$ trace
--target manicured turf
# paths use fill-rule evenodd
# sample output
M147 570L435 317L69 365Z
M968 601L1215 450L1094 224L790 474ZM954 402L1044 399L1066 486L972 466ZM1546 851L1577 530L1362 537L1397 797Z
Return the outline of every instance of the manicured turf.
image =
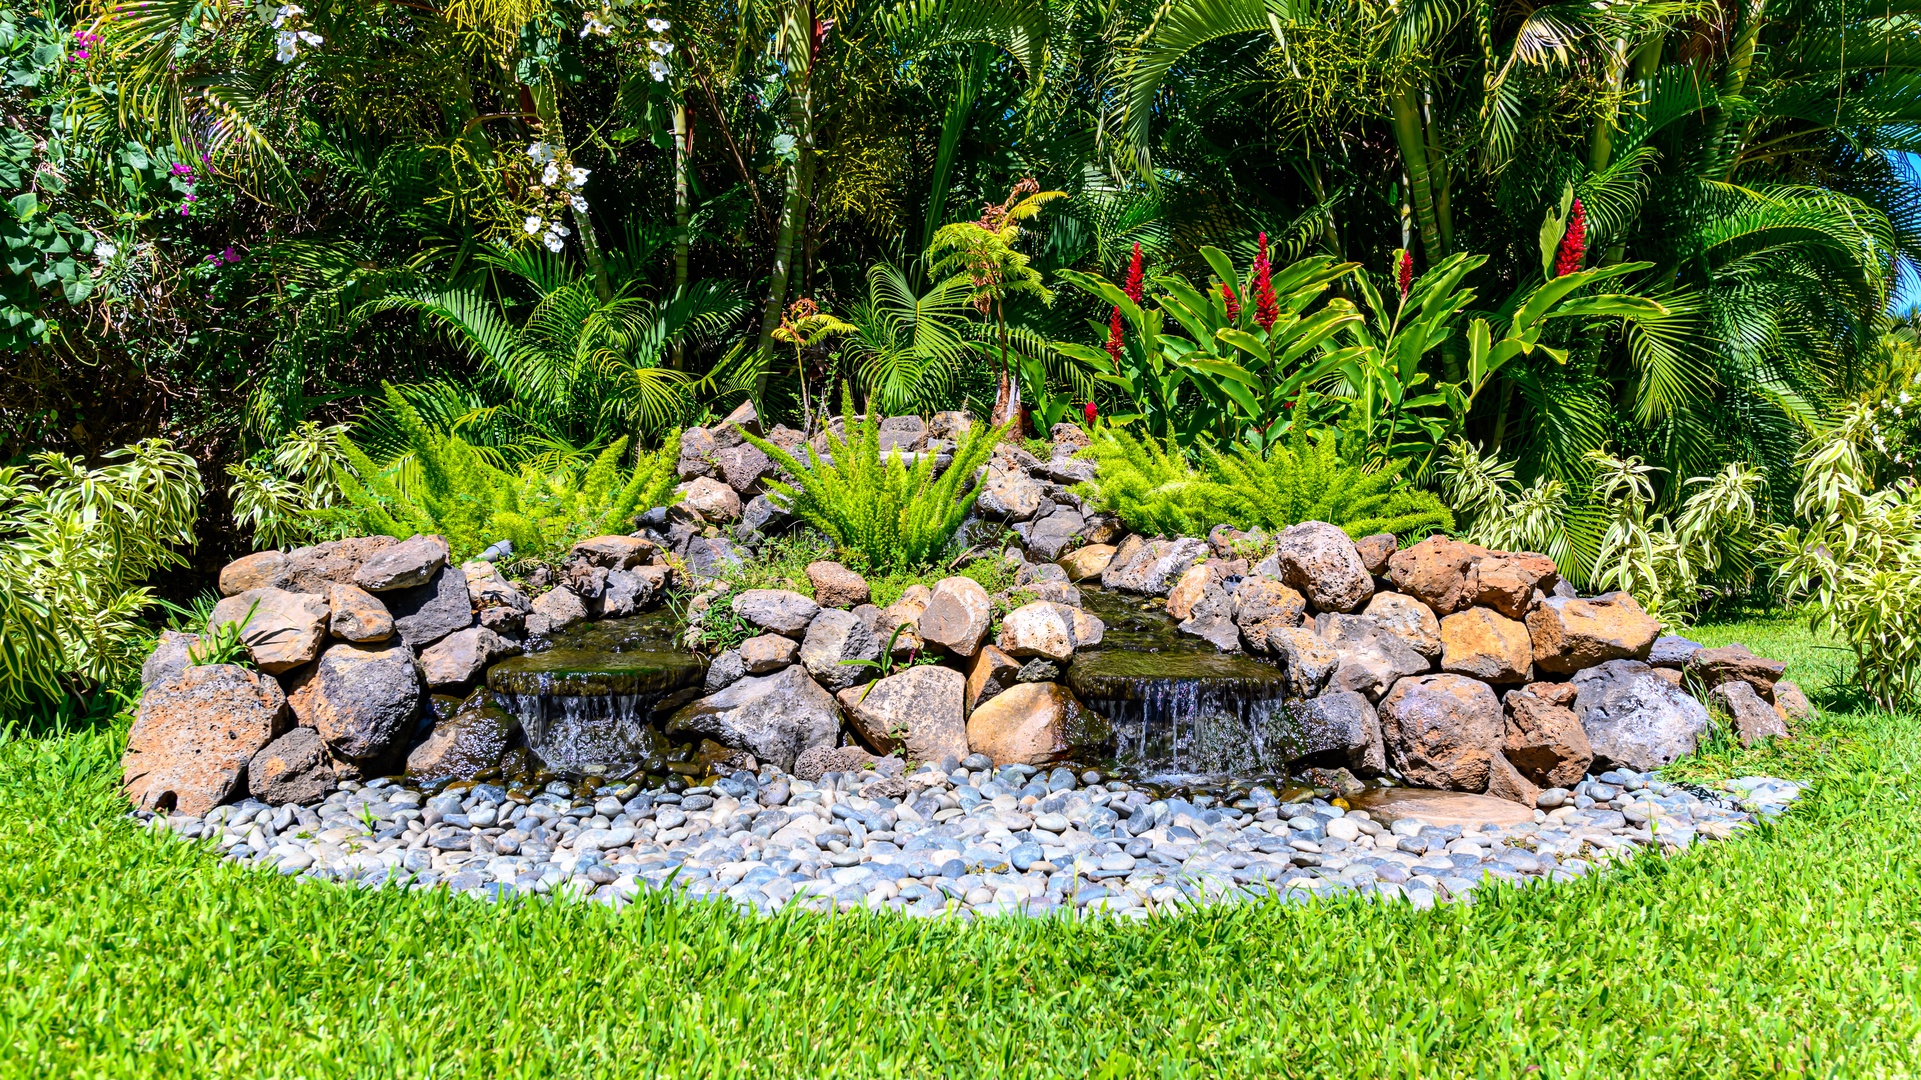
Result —
M1712 757L1692 770L1773 771L1818 782L1810 797L1776 828L1564 887L1489 891L1476 905L1424 912L1359 903L1207 911L1136 926L1007 921L971 926L866 916L747 918L706 906L642 903L618 914L598 907L540 902L498 907L444 897L349 890L242 871L131 826L113 790L121 729L14 740L0 754L0 1076L868 1076L1731 1077L1908 1075L1921 1064L1921 818L1916 717L1831 711L1789 751ZM1715 644L1735 640L1789 660L1815 696L1836 667L1795 624L1780 620L1703 628L1695 636Z

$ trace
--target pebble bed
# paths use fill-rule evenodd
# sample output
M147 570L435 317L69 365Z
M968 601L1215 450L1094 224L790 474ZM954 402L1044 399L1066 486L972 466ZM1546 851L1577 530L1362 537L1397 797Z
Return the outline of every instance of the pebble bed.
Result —
M1680 851L1699 841L1724 840L1760 818L1780 814L1802 791L1793 781L1751 776L1708 788L1663 782L1656 775L1609 771L1547 794L1533 822L1471 831L1401 819L1390 827L1320 797L1288 802L1264 786L1226 806L1207 796L1161 798L1100 774L992 763L978 755L900 776L832 774L810 783L769 768L677 792L612 786L580 798L562 781L530 794L483 783L434 795L393 781L348 782L317 806L269 806L250 799L200 816L135 813L146 825L219 850L230 860L310 880L418 890L441 888L491 900L533 895L572 896L620 907L646 890L671 890L690 899L728 900L744 911L870 909L920 916L1072 913L1139 918L1200 903L1245 902L1275 896L1292 901L1355 894L1416 905L1471 900L1475 890L1496 879L1522 885L1575 879L1642 850Z

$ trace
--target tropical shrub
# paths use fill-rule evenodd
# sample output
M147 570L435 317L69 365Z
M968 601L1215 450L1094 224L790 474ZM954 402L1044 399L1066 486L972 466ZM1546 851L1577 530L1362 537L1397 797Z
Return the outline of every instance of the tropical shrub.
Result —
M54 453L35 455L33 468L0 467L0 706L12 708L48 703L66 694L113 682L132 666L146 633L137 618L154 600L142 582L157 570L186 562L178 549L195 543L194 526L203 490L197 464L162 440L150 440L106 454L109 464L91 470L75 459Z
M1812 626L1842 638L1855 655L1859 683L1880 707L1890 709L1921 698L1921 497L1912 478L1902 478L1878 489L1873 484L1869 450L1876 435L1874 410L1859 405L1805 450L1803 480L1795 499L1795 509L1807 527L1781 526L1768 544L1782 560L1778 573L1792 596L1813 600Z
M1435 495L1413 488L1402 481L1398 463L1372 471L1343 460L1332 432L1312 440L1298 427L1286 443L1272 446L1265 454L1244 443L1225 453L1206 447L1196 448L1198 468L1182 452L1150 437L1137 438L1121 430L1109 430L1088 451L1100 465L1099 478L1081 486L1082 494L1101 509L1117 514L1130 529L1149 535L1202 535L1217 523L1272 532L1304 521L1328 521L1357 538L1383 531L1410 538L1453 529L1453 516Z
M312 511L330 511L344 499L337 477L347 463L341 444L348 431L343 424L324 427L309 421L301 423L275 449L262 451L249 460L226 467L234 482L227 488L237 523L251 531L256 549L294 546L327 538L332 526L328 517Z
M334 474L343 496L339 507L310 511L317 517L350 531L406 537L418 533L438 533L447 538L455 558L470 558L501 540L512 542L516 556L530 557L561 550L586 536L627 531L636 511L672 501L679 441L677 432L656 452L635 454L631 467L623 465L630 441L616 439L583 467L564 463L548 469L527 461L510 468L496 449L479 447L426 422L394 387L385 388L388 417L404 437L405 452L386 463L377 463L364 447L343 436L338 443L345 465Z
M745 438L775 460L794 481L769 485L797 518L821 530L845 556L858 560L867 569L881 573L925 567L945 550L979 494L972 481L1007 430L976 423L960 440L948 468L936 479L934 454L924 454L910 469L898 453L880 453L878 419L871 414L854 417L851 388L843 397L843 439L830 428L825 432L826 455L808 454L806 461L767 440L748 434Z

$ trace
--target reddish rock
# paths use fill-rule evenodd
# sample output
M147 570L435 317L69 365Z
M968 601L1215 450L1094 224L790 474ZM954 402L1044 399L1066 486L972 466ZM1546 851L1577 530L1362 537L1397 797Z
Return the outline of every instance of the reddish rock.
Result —
M994 697L1015 684L1022 663L992 644L982 646L969 671L965 691L965 700L969 712L978 707L981 703Z
M254 552L229 563L219 572L218 587L223 597L258 588L272 587L283 578L288 559L286 554L276 550Z
M1374 593L1373 580L1354 543L1340 528L1324 522L1309 521L1292 526L1278 533L1273 559L1279 566L1281 581L1302 593L1313 606L1320 611L1353 612L1364 606Z
M1594 754L1576 713L1571 708L1576 696L1576 688L1566 683L1534 683L1506 694L1506 722L1503 749L1507 760L1538 788L1570 788L1586 775Z
M399 541L389 536L371 536L338 540L293 550L287 554L287 561L275 586L289 591L325 595L332 584L353 584L355 575L366 560Z
M1395 635L1418 653L1430 660L1438 659L1443 651L1439 620L1427 605L1409 595L1393 592L1376 593L1364 611L1364 615L1372 619L1382 631Z
M1274 652L1273 640L1276 632L1301 626L1306 611L1306 600L1298 591L1278 581L1263 577L1251 577L1243 580L1234 595L1234 620L1251 652Z
M1041 764L1072 756L1078 752L1105 744L1112 735L1106 721L1083 707L1065 687L1049 682L1019 683L976 708L966 724L967 742L971 751L984 754L999 764Z
M1532 645L1527 627L1520 622L1483 607L1474 607L1450 615L1440 620L1442 646L1441 669L1446 672L1468 675L1486 682L1500 684L1526 681L1532 671Z
M1645 659L1659 631L1659 626L1629 594L1616 592L1589 599L1550 596L1527 612L1526 625L1532 639L1534 660L1542 671L1569 675L1614 659Z
M328 601L322 596L269 587L250 590L223 599L215 606L210 621L213 626L236 624L256 666L271 675L286 672L314 659L319 653L330 615Z
M1412 784L1458 791L1481 792L1487 789L1493 757L1498 754L1505 729L1501 704L1487 684L1464 676L1446 673L1400 679L1382 700L1379 713L1390 763Z
M273 679L233 664L190 666L146 688L122 758L123 788L134 808L201 815L239 794L249 761L283 729L287 698Z
M1166 611L1169 616L1178 621L1190 618L1194 604L1201 599L1209 585L1215 582L1215 572L1210 565L1203 563L1194 566L1185 571L1167 595Z
M1478 558L1487 554L1487 549L1435 535L1389 557L1389 577L1397 590L1414 597L1430 607L1438 616L1445 616L1470 606L1474 600L1467 587L1468 572Z
M1757 656L1739 643L1721 648L1700 650L1688 661L1687 670L1702 687L1711 690L1734 679L1747 683L1764 699L1772 701L1775 684L1785 672L1785 663Z
M346 641L361 642L383 641L393 636L395 627L392 615L376 597L355 585L337 584L330 587L329 600L330 613L329 629L332 636Z
M570 549L569 560L581 560L593 566L614 570L625 570L651 563L657 551L656 545L642 537L619 535L603 535L580 541ZM473 580L473 573L469 571L469 580Z
M901 751L914 762L937 762L948 756L965 757L968 752L966 717L966 677L951 668L921 664L879 680L870 686L844 689L836 696L855 730L866 744L882 755Z
M824 608L852 608L869 602L871 595L869 585L863 577L837 562L827 561L815 561L806 566L806 573L814 588L815 600Z
M1355 542L1356 550L1369 573L1377 577L1384 577L1388 572L1389 560L1397 550L1398 542L1393 534L1384 533L1367 536Z
M1530 808L1534 807L1542 789L1533 783L1514 766L1502 753L1491 754L1489 776L1486 792L1488 796L1514 802Z
M1475 603L1492 608L1511 619L1519 619L1523 617L1536 590L1550 592L1559 578L1558 571L1552 560L1540 554L1495 552L1481 558L1471 569L1464 589L1473 595Z

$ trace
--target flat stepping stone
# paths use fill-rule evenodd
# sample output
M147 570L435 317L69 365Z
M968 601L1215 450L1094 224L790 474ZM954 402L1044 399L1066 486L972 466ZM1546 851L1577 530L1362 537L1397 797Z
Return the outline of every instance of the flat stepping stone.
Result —
M1397 820L1412 818L1429 825L1442 826L1460 825L1464 830L1475 831L1487 825L1506 826L1534 822L1534 812L1521 804L1484 795L1414 788L1369 789L1348 801L1354 809L1365 810L1377 821L1390 826Z

